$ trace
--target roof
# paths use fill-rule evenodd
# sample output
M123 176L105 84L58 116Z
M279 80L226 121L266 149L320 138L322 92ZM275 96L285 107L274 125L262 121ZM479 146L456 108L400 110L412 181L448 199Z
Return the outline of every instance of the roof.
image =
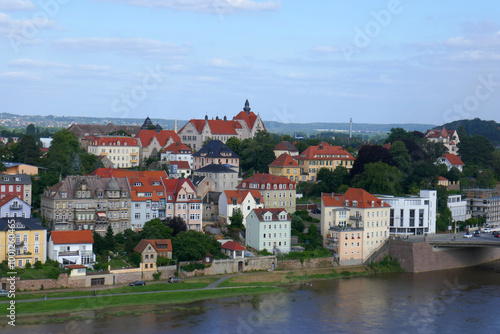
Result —
M128 178L128 182L130 186L131 190L131 197L132 201L145 201L150 200L153 202L160 202L161 198L165 198L165 189L161 177L136 177L134 178ZM143 195L145 193L151 193L151 196L147 197ZM162 191L163 195L161 197L157 194ZM138 195L141 194L141 196Z
M173 154L182 154L180 153L188 154L192 154L192 149L188 146L185 144L178 142L176 142L166 147L161 151L162 153L166 152L170 152Z
M284 221L280 219L279 220L279 215L283 212L285 212L287 216L286 219L287 221L291 221L291 219L289 215L286 210L287 209L281 208L264 208L260 209L253 209L253 211L256 215L259 221L264 222L264 221L268 222L273 221ZM268 220L264 219L264 215L268 212L272 214L272 216L271 220Z
M209 191L205 196L202 201L205 204L219 205L219 199L222 192L215 192Z
M217 135L238 135L238 134L235 129L242 126L238 123L239 122L228 120L222 120L218 119L220 120L209 120L207 121L210 128L212 134Z
M292 184L295 185L295 182L292 181L285 177L277 176L271 174L265 173L258 173L243 180L236 188L253 188L249 185L254 184L262 185L271 184L284 184L288 185Z
M451 165L456 166L463 166L465 165L459 157L453 154L444 154L444 155L439 158L441 158L445 159L449 161Z
M54 244L81 244L94 243L93 235L91 230L79 230L75 231L51 231L51 237Z
M150 244L152 245L156 252L171 252L173 251L172 246L171 239L142 239L136 246L133 250L139 253L142 253L146 247Z
M222 245L221 248L233 251L246 250L246 247L244 247L233 241L228 241Z
M104 135L118 131L123 131L129 134L134 135L138 134L140 130L140 126L122 125L115 125L112 123L106 125L100 124L73 124L67 128L68 130L74 133L78 137L93 136L97 136Z
M40 218L30 218L10 217L0 218L0 231L6 231L10 229L10 225L12 224L12 220L15 220L15 231L30 230L47 230L47 228L41 225L41 221Z
M178 169L191 169L189 163L186 161L169 161L169 164L172 165L177 165L178 167Z
M140 144L138 139L126 136L104 136L100 137L95 137L89 142L89 146L139 146Z
M54 198L77 198L77 190L81 188L84 184L86 186L88 191L90 191L90 197L95 199L98 195L98 192L103 192L106 190L116 191L118 190L127 192L131 189L126 178L122 177L113 178L109 177L102 177L95 175L89 175L83 176L77 175L67 176L62 182L58 182L55 186L47 187L49 194L44 193L43 197Z
M6 204L10 201L17 198L19 202L23 202L25 204L23 205L29 206L29 204L28 204L21 199L17 196L12 194L7 194L4 198L0 199L0 207Z
M30 175L24 174L19 174L11 175L7 174L3 174L1 175L0 176L0 184L22 184L27 185L32 183Z
M374 207L377 208L387 208L391 206L382 200L376 197L365 190L360 188L350 188L343 194L336 194L332 193L322 194L322 201L325 207L347 207L370 208Z
M34 167L38 168L40 167L28 164L15 162L3 162L3 163L6 168L10 168L19 166L21 165Z
M65 265L66 268L71 269L87 269L87 267L83 265L73 264L75 265Z
M192 157L199 157L220 158L238 158L240 157L220 140L211 140L197 152Z
M353 156L341 146L332 146L325 142L321 142L318 146L309 146L306 150L296 157L296 159L301 160L356 160Z
M163 170L159 171L133 171L125 169L103 168L99 168L88 175L93 175L107 178L112 177L120 178L125 177L167 177L167 173Z
M153 139L156 138L162 147L166 146L169 139L171 139L175 142L180 142L181 140L179 136L174 131L170 130L162 130L158 132L155 130L141 130L138 135L141 142L142 147L148 147Z
M294 145L287 141L283 141L276 145L276 146L274 150L285 150L291 152L297 152L298 154L298 150Z
M200 168L195 171L195 173L237 173L236 171L222 164L211 164L204 167Z
M447 178L440 176L439 177L439 181L449 181Z
M288 154L287 153L283 153L268 166L273 167L299 167L299 166L295 159Z
M232 204L232 199L237 199L237 204L241 204L248 195L250 193L254 199L258 198L262 199L262 194L257 190L243 190L240 189L236 190L225 190L224 192L227 198L227 204Z

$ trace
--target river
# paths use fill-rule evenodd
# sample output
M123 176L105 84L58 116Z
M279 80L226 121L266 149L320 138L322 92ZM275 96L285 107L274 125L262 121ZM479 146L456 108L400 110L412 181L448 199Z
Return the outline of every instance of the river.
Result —
M170 311L159 313L147 313L137 316L115 317L83 321L70 321L66 323L8 327L0 328L0 333L87 334L93 333L114 334L137 333L145 334L170 333L314 333L500 333L500 261L475 267L418 274L402 273L380 274L367 277L313 281L311 286L303 284L291 288L290 293L263 295L258 303L249 302L252 296L214 300L193 303L180 310L172 310L172 306L153 306Z

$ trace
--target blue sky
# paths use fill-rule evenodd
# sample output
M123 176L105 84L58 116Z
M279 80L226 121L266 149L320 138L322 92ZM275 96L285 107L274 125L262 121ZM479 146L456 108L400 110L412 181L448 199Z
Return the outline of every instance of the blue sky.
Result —
M68 115L107 117L144 117L174 119L233 116L241 110L246 99L250 100L252 109L264 119L285 122L348 122L351 116L356 123L427 123L438 124L464 118L500 119L500 4L492 1L430 1L424 0L356 1L314 0L309 1L189 0L0 0L0 111L26 115Z

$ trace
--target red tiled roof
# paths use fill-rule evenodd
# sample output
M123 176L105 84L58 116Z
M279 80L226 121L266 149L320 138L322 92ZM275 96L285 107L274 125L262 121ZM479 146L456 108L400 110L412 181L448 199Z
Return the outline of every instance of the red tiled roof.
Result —
M155 130L141 130L138 136L141 141L142 147L148 147L155 136L162 147L166 146L167 143L170 138L175 142L181 142L180 138L174 131L170 130L162 130L158 132Z
M268 212L272 213L272 220L270 221L279 221L279 214L283 212L287 213L287 220L290 221L291 219L286 210L287 209L281 208L264 208L260 209L253 209L254 213L256 214L259 221L269 221L264 219L264 214Z
M250 130L253 129L255 123L257 119L257 115L253 112L251 111L248 113L244 111L242 111L236 115L233 119L237 119L244 120Z
M102 177L113 177L117 178L126 177L168 177L166 171L132 171L125 169L103 168L99 168L88 175L94 175Z
M372 200L374 203L374 207L378 208L383 207L390 207L390 205L384 202L376 197L365 190L360 188L349 188L345 194L322 194L322 201L326 207L354 207L353 202L356 201L357 203L356 207L361 208L372 208ZM348 205L346 205L346 201L348 201Z
M169 161L169 164L172 165L177 165L178 167L178 169L190 169L190 166L188 162L186 161Z
M201 133L205 127L206 121L205 119L192 119L186 123L179 131L180 134L186 126L190 123L193 124L193 125L198 133Z
M51 231L51 237L54 244L75 244L94 243L93 234L92 236L92 231L88 230L80 230L76 231Z
M356 160L353 156L341 146L330 146L327 142L323 142L316 146L310 146L295 159L302 160Z
M208 123L212 134L221 135L237 135L237 133L234 125L235 121L215 120L208 120Z
M23 200L19 199L16 195L11 194L7 194L4 198L0 199L0 207L2 206L11 200L15 198L17 198L21 201Z
M463 166L464 164L461 159L457 156L453 154L446 154L440 157L443 158L447 159L450 163L451 165L456 166Z
M182 151L188 151L188 153L186 154L192 153L192 149L188 146L185 144L178 142L176 142L166 147L162 150L162 153L166 152L170 152L174 154L179 154L184 152Z
M298 163L295 160L295 159L286 153L283 153L268 166L277 167L299 167Z
M93 137L89 144L91 146L139 146L139 142L137 138L135 138L124 136L104 136L102 137Z
M133 178L127 178L131 189L131 195L132 201L145 201L150 200L154 202L160 202L161 198L165 198L165 190L163 185L161 181L161 177L137 177ZM139 197L139 193L151 193L151 197L140 196ZM163 194L161 197L158 193L163 192ZM160 183L157 185L153 185L153 183ZM142 185L133 185L139 183Z
M222 245L221 248L233 251L246 250L246 247L244 247L233 241L228 241Z
M298 150L294 145L287 141L283 141L276 145L275 150L284 150L292 152L298 152Z
M152 245L154 249L158 252L171 252L173 251L172 246L171 239L142 239L136 246L133 250L139 253L142 253L146 247L150 244ZM163 245L167 245L166 246L165 248L160 247Z
M262 194L257 190L243 190L239 189L237 190L225 190L224 193L226 194L227 200L227 204L232 204L232 199L237 199L237 204L241 204L250 192L251 196L255 199L259 198L262 199Z
M288 185L293 184L293 189L295 189L295 182L292 181L285 177L277 176L271 174L265 173L258 173L248 178L243 180L237 188L246 189L250 188L250 184L266 185L269 184L283 184Z
M448 181L448 179L444 177L440 176L439 177L439 181Z
M71 269L84 269L84 268L86 269L87 267L83 265L80 265L77 264L73 265L65 265L66 268Z

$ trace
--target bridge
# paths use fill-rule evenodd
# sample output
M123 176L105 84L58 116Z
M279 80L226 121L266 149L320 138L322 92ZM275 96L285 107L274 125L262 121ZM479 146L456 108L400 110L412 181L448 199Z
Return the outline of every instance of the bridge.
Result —
M479 237L473 236L470 238L465 238L464 233L450 234L429 234L427 237L428 244L434 247L464 248L465 247L500 247L500 238L495 238L491 232L489 233L481 233ZM424 236L411 236L407 239L401 239L399 240L410 242L421 242L426 241Z

